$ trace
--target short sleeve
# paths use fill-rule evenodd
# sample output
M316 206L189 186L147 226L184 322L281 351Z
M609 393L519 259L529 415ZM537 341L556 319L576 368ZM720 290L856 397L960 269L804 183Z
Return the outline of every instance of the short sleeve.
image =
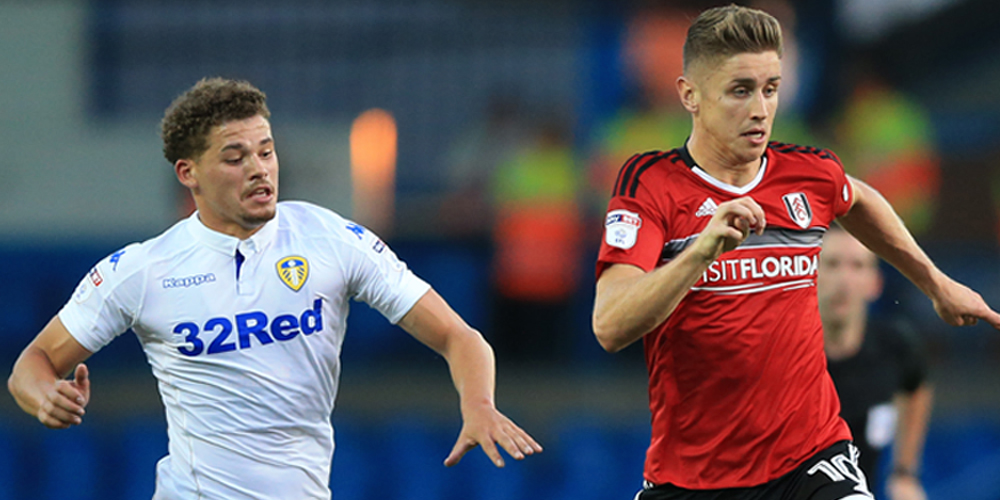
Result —
M598 279L605 269L613 264L622 263L634 265L648 272L654 269L659 262L664 246L666 230L662 216L654 207L656 206L649 191L641 183L633 196L615 196L610 200L604 223L604 230L596 267L596 274Z
M829 150L823 150L821 157L828 159L833 176L835 191L833 198L833 206L834 218L838 218L846 214L849 210L853 202L854 195L852 186L840 160L835 153Z
M142 272L142 266L136 265L136 258L140 251L138 245L132 245L110 255L96 264L81 280L71 298L58 313L58 317L69 332L84 348L93 353L98 351L132 326L141 302L144 276Z
M900 389L907 393L912 393L927 381L929 371L926 353L916 331L912 327L908 322L897 320L891 324L893 336L893 352L898 357L900 369Z
M386 244L372 232L354 223L348 222L346 227L355 235L347 239L352 245L345 258L348 269L349 290L356 299L366 303L378 311L395 325L430 288L429 284L414 275Z

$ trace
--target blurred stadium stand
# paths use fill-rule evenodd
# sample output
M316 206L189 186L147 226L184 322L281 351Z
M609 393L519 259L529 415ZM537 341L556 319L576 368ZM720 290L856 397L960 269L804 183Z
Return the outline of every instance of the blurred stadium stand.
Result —
M594 126L626 103L632 83L626 74L621 40L631 8L618 2L553 0L492 3L461 0L294 2L54 0L0 3L0 16L11 24L0 32L6 71L0 74L0 115L22 117L0 125L0 235L0 365L8 368L37 331L55 314L93 263L129 242L153 236L175 220L176 184L159 154L156 122L169 101L203 75L247 77L269 93L282 160L283 197L310 199L346 214L350 209L346 132L353 117L374 106L390 110L399 122L397 231L387 240L418 274L430 281L460 313L492 339L489 245L444 238L440 219L426 209L441 195L446 150L469 124L482 120L490 96L499 91L518 94L529 122L568 110L581 156L587 156ZM344 355L343 384L335 417L337 447L333 471L334 499L347 500L399 497L419 499L630 498L640 486L643 455L649 434L644 365L637 345L613 357L602 352L588 329L592 292L591 255L584 265L574 308L573 342L557 361L525 363L498 353L498 403L547 447L545 453L497 472L477 449L452 470L440 466L459 430L458 403L441 360L362 304L352 309ZM933 222L922 240L941 267L1000 307L999 189L1000 100L992 89L1000 82L1000 66L994 56L1000 42L989 0L952 0L853 40L832 19L849 1L821 0L798 12L803 52L820 61L810 71L828 71L832 78L804 75L807 113L821 130L847 96L840 84L847 54L864 53L884 71L883 77L928 107L941 160L942 185ZM153 380L138 342L128 333L91 359L94 395L85 426L68 431L48 431L18 410L9 396L0 397L0 500L67 498L121 500L149 499L157 461L166 451L165 423ZM924 477L930 499L1000 499L1000 387L1000 335L983 325L960 330L943 325L920 293L890 269L879 313L908 315L919 321L933 353L937 402L924 460ZM696 9L711 2L679 2Z

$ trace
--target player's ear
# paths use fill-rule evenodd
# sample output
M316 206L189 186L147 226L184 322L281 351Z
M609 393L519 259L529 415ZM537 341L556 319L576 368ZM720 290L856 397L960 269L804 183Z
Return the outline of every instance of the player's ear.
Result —
M688 112L692 113L696 113L699 107L698 104L699 97L698 92L691 79L686 76L679 76L676 82L676 86L681 103Z
M180 183L190 189L194 189L199 185L194 174L195 162L188 159L179 159L174 163L175 173Z

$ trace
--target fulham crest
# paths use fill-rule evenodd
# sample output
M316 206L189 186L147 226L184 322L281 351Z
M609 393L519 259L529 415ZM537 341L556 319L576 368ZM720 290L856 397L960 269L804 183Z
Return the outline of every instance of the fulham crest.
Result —
M804 229L808 229L812 221L812 211L805 193L798 192L784 195L782 198L792 220L799 226Z

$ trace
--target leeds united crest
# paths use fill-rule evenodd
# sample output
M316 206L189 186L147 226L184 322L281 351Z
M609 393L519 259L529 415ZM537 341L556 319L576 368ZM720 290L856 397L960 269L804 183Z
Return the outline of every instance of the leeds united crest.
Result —
M294 291L300 290L308 278L309 269L308 262L305 258L298 256L290 256L284 258L277 262L276 266L279 277L283 283Z

